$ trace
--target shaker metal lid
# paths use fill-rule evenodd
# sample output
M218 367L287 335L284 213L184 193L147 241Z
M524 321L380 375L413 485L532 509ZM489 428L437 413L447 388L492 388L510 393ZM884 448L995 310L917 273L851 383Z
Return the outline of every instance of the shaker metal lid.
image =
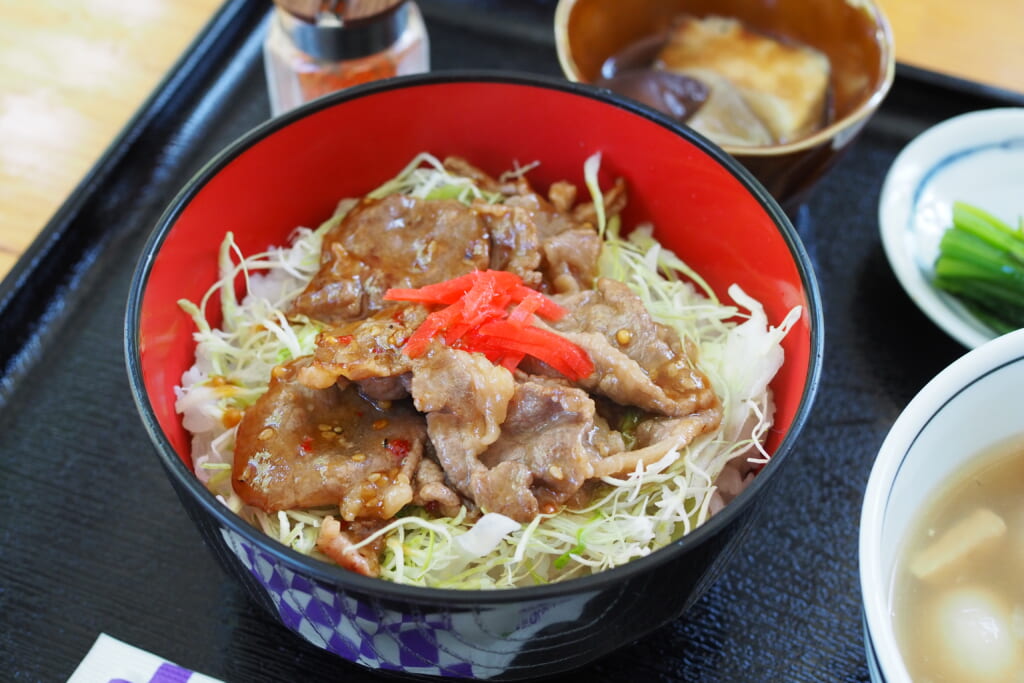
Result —
M365 57L385 50L398 40L407 25L409 12L406 0L274 0L281 10L275 14L282 27L300 49L315 58L333 61Z

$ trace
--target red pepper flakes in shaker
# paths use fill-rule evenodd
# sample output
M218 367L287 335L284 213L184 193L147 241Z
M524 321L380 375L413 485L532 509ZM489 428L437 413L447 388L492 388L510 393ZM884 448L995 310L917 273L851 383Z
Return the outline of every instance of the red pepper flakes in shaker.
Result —
M408 0L275 0L275 8L270 18L264 45L264 57L272 114L278 115L317 97L355 85L388 77L424 72L429 69L429 43L424 22L416 4Z

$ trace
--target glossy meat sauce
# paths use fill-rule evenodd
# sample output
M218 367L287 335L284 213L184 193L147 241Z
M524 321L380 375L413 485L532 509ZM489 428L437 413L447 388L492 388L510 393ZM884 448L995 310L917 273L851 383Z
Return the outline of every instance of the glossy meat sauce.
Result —
M717 396L674 331L653 321L640 300L622 283L596 278L600 246L593 204L576 202L576 187L556 182L543 197L522 178L506 182L492 178L460 159L449 159L448 167L503 197L499 204L391 197L361 200L325 238L320 271L296 302L293 310L326 323L313 355L276 368L268 390L244 415L238 429L233 474L234 488L246 502L268 511L338 505L338 518L323 524L318 547L352 571L376 574L379 543L354 552L350 547L410 504L447 517L466 505L472 515L496 511L522 523L566 505L585 503L596 478L621 474L656 459L718 425L721 409ZM571 311L550 329L586 350L596 370L574 383L540 361L527 359L514 371L434 338L424 355L409 359L401 347L428 315L423 305L385 301L383 295L388 287L418 287L486 268L512 271ZM613 215L626 204L626 187L620 180L605 196L606 211Z

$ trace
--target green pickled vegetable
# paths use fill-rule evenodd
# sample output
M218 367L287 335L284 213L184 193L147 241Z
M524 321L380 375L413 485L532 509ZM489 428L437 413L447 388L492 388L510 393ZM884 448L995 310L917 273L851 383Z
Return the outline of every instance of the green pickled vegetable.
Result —
M935 264L934 285L961 301L979 320L1000 334L1024 327L1024 231L1010 226L996 217L975 206L962 202L954 202L952 226L944 233L940 241L938 257Z

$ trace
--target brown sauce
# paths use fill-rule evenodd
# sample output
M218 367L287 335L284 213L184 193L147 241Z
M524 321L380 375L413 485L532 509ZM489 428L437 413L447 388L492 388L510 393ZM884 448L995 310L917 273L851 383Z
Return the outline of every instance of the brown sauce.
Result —
M695 78L656 68L655 61L668 39L668 33L660 33L634 42L610 57L602 64L600 77L594 84L611 90L647 105L682 122L687 121L706 101L708 94L708 86Z
M744 146L782 145L826 127L834 115L827 57L805 45L750 29L740 21L713 16L699 19L681 14L671 29L629 43L602 63L599 76L594 83L647 105L697 130L720 144ZM774 110L785 113L777 120L773 119Z

